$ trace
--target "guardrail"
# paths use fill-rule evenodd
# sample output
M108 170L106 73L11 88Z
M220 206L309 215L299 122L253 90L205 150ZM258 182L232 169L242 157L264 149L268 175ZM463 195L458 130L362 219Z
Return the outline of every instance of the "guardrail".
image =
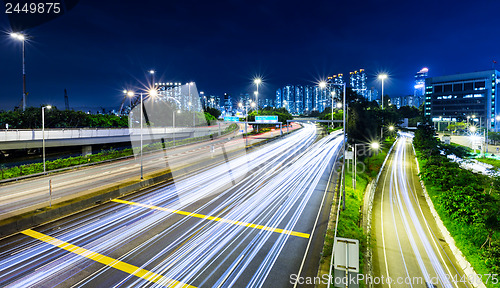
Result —
M75 139L101 137L118 137L138 135L140 134L140 128L117 128L103 129L97 128L95 129L84 128L80 129L45 129L45 140L66 139ZM18 129L14 130L8 129L10 130L0 130L0 142L19 141L28 141L43 140L42 129L30 129L32 130ZM167 127L152 128L146 127L142 130L148 134L160 134L183 133L188 132L190 133L205 130L218 129L218 126L209 126L207 127L181 127L177 128Z

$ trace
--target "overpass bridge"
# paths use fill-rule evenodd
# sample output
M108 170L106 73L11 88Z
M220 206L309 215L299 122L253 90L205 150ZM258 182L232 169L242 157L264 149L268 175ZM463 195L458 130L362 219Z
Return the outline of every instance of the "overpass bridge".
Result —
M45 147L80 146L84 147L101 144L118 143L129 142L140 137L141 128L98 128L94 129L88 128L82 128L80 129L45 129ZM143 133L144 137L151 141L164 139L168 141L175 139L180 139L203 136L220 133L230 124L224 123L220 123L214 126L194 127L156 127L158 128L143 127ZM15 149L31 149L42 148L43 136L41 129L33 129L29 130L23 129L4 129L0 131L0 151L5 151Z

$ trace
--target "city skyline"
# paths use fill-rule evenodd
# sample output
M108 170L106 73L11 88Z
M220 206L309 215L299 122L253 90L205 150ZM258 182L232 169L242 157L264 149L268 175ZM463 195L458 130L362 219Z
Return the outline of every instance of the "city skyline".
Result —
M340 3L257 2L250 5L228 1L215 4L185 2L173 4L144 1L138 6L126 2L106 1L106 3L79 3L69 12L57 19L26 31L33 38L26 43L26 61L28 105L36 106L47 102L64 108L64 88L68 91L70 107L118 107L122 99L121 91L128 87L140 87L148 82L150 69L157 71L157 78L166 81L196 82L201 92L222 97L224 93L235 95L254 92L253 77L260 76L263 80L259 95L272 100L276 89L288 83L300 83L311 86L331 74L340 72L345 75L361 67L369 71L367 87L381 88L375 76L382 71L389 74L385 88L385 94L396 96L413 94L413 76L422 66L431 68L432 76L488 69L497 57L496 39L470 47L462 44L477 38L487 38L494 33L494 14L496 3L477 3L472 6L454 2L450 16L443 20L437 11L426 9L427 1L415 4L386 1L381 4L369 1L363 3L354 18L343 12L330 22L332 8L350 12L358 4ZM0 92L3 98L0 109L10 109L19 104L22 94L21 67L21 44L8 37L11 30L7 17L3 13L0 22L2 29L0 52L4 57L2 63ZM480 23L460 23L462 15L485 13ZM284 45L290 41L276 41L277 37L284 39L301 38L300 44ZM452 37L450 31L465 31L463 37ZM425 50L431 44L439 49ZM448 7L443 3L438 7Z

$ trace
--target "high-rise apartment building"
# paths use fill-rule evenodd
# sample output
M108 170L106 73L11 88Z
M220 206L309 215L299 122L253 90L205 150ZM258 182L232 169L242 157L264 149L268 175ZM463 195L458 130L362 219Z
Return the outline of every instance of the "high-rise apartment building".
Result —
M355 92L364 97L367 98L368 94L367 87L367 77L364 69L360 69L353 72L350 72L350 76L349 80L350 86Z

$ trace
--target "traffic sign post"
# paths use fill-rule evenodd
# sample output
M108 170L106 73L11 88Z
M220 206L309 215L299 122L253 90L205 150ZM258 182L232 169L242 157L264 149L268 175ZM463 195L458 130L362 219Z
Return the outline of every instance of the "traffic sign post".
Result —
M264 116L255 116L255 122L260 123L273 123L278 122L278 116L266 115Z

